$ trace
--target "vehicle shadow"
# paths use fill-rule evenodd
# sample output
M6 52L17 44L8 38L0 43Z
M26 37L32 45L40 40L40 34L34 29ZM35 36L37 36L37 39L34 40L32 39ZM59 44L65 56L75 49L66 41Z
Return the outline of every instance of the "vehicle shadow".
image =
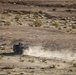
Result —
M9 52L11 53L0 53L0 56L13 56L20 55L13 52Z

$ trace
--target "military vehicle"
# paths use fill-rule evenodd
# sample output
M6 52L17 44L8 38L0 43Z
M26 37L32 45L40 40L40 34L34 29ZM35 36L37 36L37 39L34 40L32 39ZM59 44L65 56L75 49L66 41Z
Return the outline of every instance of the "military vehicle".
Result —
M27 44L24 44L20 42L19 43L15 43L13 46L13 50L15 54L23 54L24 50L27 50L29 48Z

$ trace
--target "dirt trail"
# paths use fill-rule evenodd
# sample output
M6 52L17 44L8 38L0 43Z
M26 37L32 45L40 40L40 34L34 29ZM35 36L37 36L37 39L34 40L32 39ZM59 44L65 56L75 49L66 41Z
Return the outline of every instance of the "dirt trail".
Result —
M28 53L27 54L29 55L38 56L52 58L50 57L64 58L62 59L74 60L75 58L76 53L75 55L76 49L75 51L76 47L76 36L75 34L65 33L62 31L58 31L57 29L51 28L53 29L47 28L35 28L29 27L19 26L15 26L7 27L9 26L3 27L5 26L1 27L0 28L0 35L3 39L4 40L8 42L7 43L8 47L10 44L11 46L15 43L13 42L20 41L21 41L28 44L30 48ZM2 39L0 39L1 40L2 42ZM53 55L55 56L52 56Z
M20 74L26 75L24 74L31 75L35 74L38 75L43 75L41 74L47 75L51 75L49 74L53 75L55 74L58 75L62 75L67 74L74 75L76 74L76 70L75 66L73 66L76 61L75 59L76 55L75 52L76 54L76 35L73 33L69 33L62 31L57 30L59 29L53 28L46 28L34 27L18 26L0 26L0 50L1 48L0 53L0 71L1 69L0 74L3 75L1 74L8 75L6 74L11 75L9 74L13 75L17 74L18 75L22 75ZM30 48L24 55L20 56L21 55L16 55L11 52L13 52L12 50L12 46L15 42L19 41L20 41L28 44Z

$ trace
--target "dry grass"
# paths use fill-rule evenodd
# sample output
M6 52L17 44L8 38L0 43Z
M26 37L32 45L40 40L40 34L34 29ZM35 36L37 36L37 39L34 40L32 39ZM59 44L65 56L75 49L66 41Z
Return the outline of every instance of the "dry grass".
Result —
M34 59L30 60L29 58L28 62L34 63L36 61Z
M76 67L76 63L74 63L73 66Z

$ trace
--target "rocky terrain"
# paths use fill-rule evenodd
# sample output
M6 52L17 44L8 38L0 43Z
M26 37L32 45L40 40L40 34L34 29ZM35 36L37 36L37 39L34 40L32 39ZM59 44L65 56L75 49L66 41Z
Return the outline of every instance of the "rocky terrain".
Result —
M0 0L0 75L76 75L76 1L74 0L52 0L54 1L50 0L46 1L47 0L36 0L38 1L30 0ZM22 42L28 44L29 48L27 51L26 49L22 55L18 55L13 53L13 45L17 42Z

